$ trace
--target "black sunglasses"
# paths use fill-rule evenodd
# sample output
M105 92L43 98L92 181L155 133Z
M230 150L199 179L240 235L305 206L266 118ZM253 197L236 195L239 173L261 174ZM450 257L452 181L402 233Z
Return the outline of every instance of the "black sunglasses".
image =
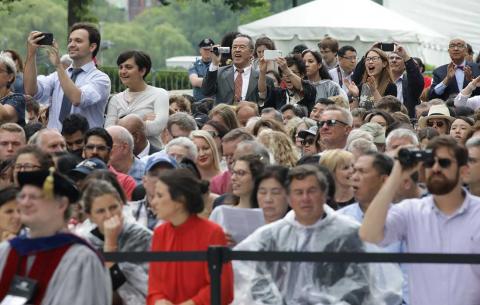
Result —
M424 161L423 162L424 167L427 168L432 168L437 161L439 165L440 165L440 167L445 169L450 167L452 163L452 160L445 158L432 158Z
M300 142L302 146L304 146L308 144L309 145L313 145L315 141L315 138L310 137L302 140L300 141L302 142Z
M440 128L443 127L445 123L442 121L427 121L427 126L429 127L433 127L435 125Z
M328 120L320 121L319 120L317 124L319 128L323 127L326 123L328 127L332 127L336 125L338 123L340 123L344 125L348 125L347 123L339 120L334 119L330 119Z

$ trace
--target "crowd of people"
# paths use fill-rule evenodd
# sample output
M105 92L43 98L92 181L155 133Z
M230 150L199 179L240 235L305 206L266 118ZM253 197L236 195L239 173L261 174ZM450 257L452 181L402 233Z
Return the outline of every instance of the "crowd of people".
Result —
M239 250L262 251L431 253L480 253L480 113L480 66L472 61L467 42L453 38L447 46L451 61L435 69L432 78L424 74L425 64L400 44L394 44L393 51L384 51L385 43L374 43L364 55L328 36L321 40L316 51L299 44L286 57L266 58L266 51L276 50L274 42L266 36L255 40L241 33L228 33L218 45L208 37L198 44L200 56L188 71L194 95L172 95L164 89L148 85L145 80L153 65L145 51L129 50L117 56L118 74L126 90L111 94L110 78L97 68L95 60L101 41L99 30L89 23L77 23L69 30L67 56L61 56L57 42L42 46L43 33L35 31L28 35L25 63L14 49L0 53L0 300L4 304L92 304L210 305L210 278L206 262L110 262L103 259L101 252L202 251L215 244ZM379 264L236 261L223 264L221 303L226 304L413 304L479 305L480 268L465 264ZM36 59L39 48L45 49L56 72L38 76Z

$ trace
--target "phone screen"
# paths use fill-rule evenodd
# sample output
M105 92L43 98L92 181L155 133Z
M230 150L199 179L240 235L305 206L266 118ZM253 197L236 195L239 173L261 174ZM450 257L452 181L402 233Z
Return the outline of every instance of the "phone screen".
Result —
M52 45L53 43L53 33L42 33L44 37L39 41L38 42L39 45Z

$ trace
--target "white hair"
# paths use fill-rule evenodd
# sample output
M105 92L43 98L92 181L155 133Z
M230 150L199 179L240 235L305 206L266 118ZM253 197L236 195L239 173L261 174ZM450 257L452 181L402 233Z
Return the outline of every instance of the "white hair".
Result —
M180 137L173 139L167 143L169 144L165 145L165 151L168 155L169 149L173 147L174 146L179 146L183 147L187 149L187 153L186 157L190 159L195 162L196 162L197 157L198 153L198 150L196 146L190 138L186 137Z
M358 139L364 139L372 143L373 143L374 139L371 133L368 132L364 130L358 129L355 129L351 130L347 138L346 143L346 147L347 147L354 141Z
M419 143L417 134L413 131L409 129L403 128L397 128L399 129L395 129L390 132L386 139L386 148L390 147L390 145L393 139L408 138L412 145L417 146L418 146Z
M113 139L118 139L118 141L122 142L127 144L132 154L133 152L134 144L134 140L132 135L127 129L122 126L116 125L107 128L107 132L111 135ZM112 133L113 130L113 135Z

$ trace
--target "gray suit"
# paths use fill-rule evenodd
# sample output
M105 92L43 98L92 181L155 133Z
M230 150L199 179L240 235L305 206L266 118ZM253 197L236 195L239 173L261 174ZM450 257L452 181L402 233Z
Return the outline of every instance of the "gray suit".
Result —
M227 104L234 104L234 68L232 64L227 66L221 67L216 71L208 71L202 83L202 91L205 96L215 96L216 104L224 103ZM259 102L258 87L258 82L259 74L258 70L252 69L250 73L249 83L245 100L255 102ZM267 77L267 86L273 86L273 81Z

